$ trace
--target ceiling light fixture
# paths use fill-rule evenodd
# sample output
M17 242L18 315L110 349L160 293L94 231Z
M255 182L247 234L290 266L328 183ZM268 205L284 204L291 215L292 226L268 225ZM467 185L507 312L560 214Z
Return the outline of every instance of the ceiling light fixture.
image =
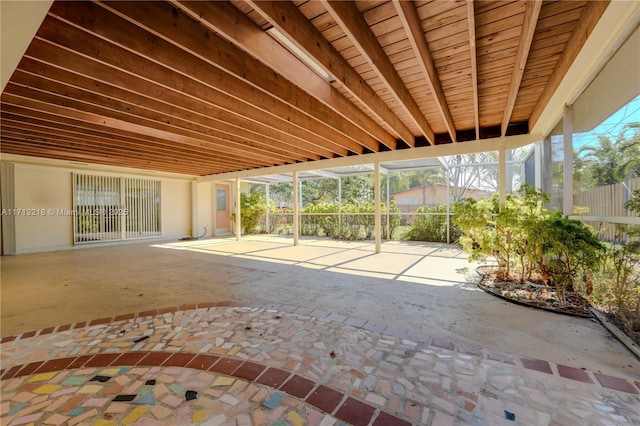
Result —
M270 35L288 50L314 71L330 83L335 81L335 78L330 74L317 62L302 50L294 43L277 29L276 27L271 27L266 31Z

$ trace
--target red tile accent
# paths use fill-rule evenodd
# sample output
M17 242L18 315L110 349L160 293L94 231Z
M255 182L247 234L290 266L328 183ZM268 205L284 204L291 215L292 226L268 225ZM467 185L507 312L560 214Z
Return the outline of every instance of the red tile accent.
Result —
M590 378L587 372L581 369L562 365L557 365L558 371L561 377L562 377L586 383L592 384L594 382Z
M260 376L256 380L256 382L273 388L278 389L285 380L290 376L290 372L274 368L269 368Z
M214 302L208 302L204 303L199 303L198 305L198 309L206 309L215 307L218 305Z
M284 384L279 389L295 397L303 399L308 395L315 385L312 381L297 375L295 375Z
M149 310L141 312L138 315L138 317L154 316L157 315L157 309L151 309L153 310Z
M612 389L628 393L635 394L640 393L633 385L624 379L607 375L600 373L593 373L602 386Z
M95 325L106 324L111 323L112 319L113 318L103 318L99 319L90 321L88 325L91 326Z
M323 385L321 385L306 398L306 402L328 413L332 413L338 405L344 396L344 394L329 388Z
M43 335L50 334L54 331L55 327L49 327L42 330L39 335L41 336Z
M147 354L147 352L127 352L129 353L124 353L118 357L115 361L110 364L113 366L136 366Z
M184 367L194 358L195 354L181 353L174 353L161 365L165 366Z
M27 332L22 334L21 337L21 339L24 339L32 337L36 335L37 331L38 330L34 330L34 331Z
M114 318L114 322L123 321L133 319L135 319L136 315L135 313L131 313L127 314L119 315Z
M85 327L87 324L86 320L81 322L75 323L72 327L73 329L77 329Z
M550 366L548 362L541 360L535 359L521 358L522 363L525 368L534 370L550 374L553 374Z
M83 355L85 356L80 356L75 359L67 368L70 369L80 368L84 366L87 362L93 358L93 355Z
M354 426L364 426L368 425L372 417L375 412L375 408L367 404L354 399L349 396L336 413L336 417L347 422L352 424Z
M40 366L34 373L38 373L51 372L59 371L67 369L70 364L77 359L74 357L69 357L67 358L55 359L47 361Z
M220 358L217 356L203 354L199 354L194 357L185 367L202 370L209 370Z
M159 366L166 361L166 359L170 357L172 353L157 352L153 352L148 354L145 358L138 362L138 365L151 366Z
M465 354L479 357L482 356L482 348L478 346L469 344L459 343L457 348L457 352Z
M18 365L13 367L12 367L4 372L1 378L3 380L5 380L13 378L23 366L24 365Z
M223 374L230 375L241 365L243 361L234 359L226 358L221 358L216 364L212 366L209 370Z
M58 407L58 411L62 412L66 412L70 411L74 408L81 402L86 398L82 395L76 395L59 408Z
M159 314L174 313L180 308L177 307L168 307L159 309L158 308L158 312Z
M236 369L233 373L234 376L248 380L253 381L265 370L266 366L247 361L245 361L241 366Z
M67 330L71 329L72 324L68 324L60 326L55 330L58 332L66 331Z
M24 384L18 388L18 390L26 392L31 392L38 388L38 387L42 386L42 383L26 383Z
M232 307L237 305L236 303L229 301L219 301L221 302L216 302L215 305L217 307Z
M114 353L110 354L100 354L96 355L90 360L85 364L85 367L105 367L111 365L112 362L116 360L120 355L119 353Z
M4 343L11 342L16 340L17 336L5 336L7 337L3 337L0 341L0 343Z
M37 362L33 362L26 365L15 375L17 376L26 376L31 374L39 368L44 362L43 361L39 361Z
M455 344L454 346L454 342L444 338L434 337L431 342L431 345L434 346L445 349L450 350L454 350Z
M411 423L381 411L378 415L373 424L373 426L411 426Z
M198 305L196 304L184 304L180 306L180 310L185 310L183 311L189 310L193 310L197 309Z

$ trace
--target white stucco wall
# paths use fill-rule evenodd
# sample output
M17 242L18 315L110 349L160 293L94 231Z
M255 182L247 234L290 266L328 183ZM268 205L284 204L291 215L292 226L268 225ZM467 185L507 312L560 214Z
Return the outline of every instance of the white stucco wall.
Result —
M162 239L177 239L191 234L191 178L179 178L143 175L132 170L131 173L107 171L97 167L74 168L47 164L40 164L38 159L34 159L34 163L24 162L15 162L15 209L24 209L15 215L16 254L54 250L68 249L73 247L73 216L62 214L63 210L71 211L73 207L73 192L72 177L74 172L106 176L129 177L159 180L161 184ZM202 205L210 204L210 190L209 201L204 193Z
M207 231L205 236L208 237L212 236L213 216L212 203L213 205L212 196L212 183L208 182L198 183L198 225L199 229L195 230L197 236L201 235L203 234L205 226Z
M16 249L18 253L23 252L46 250L71 246L73 241L73 217L57 214L59 210L72 210L73 206L72 189L72 176L70 171L59 169L17 164L15 168L15 208L20 209L27 209L26 213L18 213L15 218L16 228ZM31 209L35 210L33 215L28 215Z

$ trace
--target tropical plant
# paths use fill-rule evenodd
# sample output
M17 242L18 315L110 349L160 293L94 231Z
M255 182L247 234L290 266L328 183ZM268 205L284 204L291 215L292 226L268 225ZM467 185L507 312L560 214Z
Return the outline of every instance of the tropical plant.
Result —
M244 234L251 234L257 232L262 218L266 211L265 195L259 192L250 192L249 194L241 193L240 198L241 229ZM235 222L236 218L236 214L234 212L231 216L231 221Z
M581 221L562 217L560 212L556 211L540 223L539 229L541 233L540 237L543 242L542 247L542 254L537 266L544 279L555 287L560 306L566 306L566 290L573 290L576 281L588 281L591 277L591 271L597 269L600 263L601 257L605 250L605 246L599 241L590 228Z
M417 217L411 224L411 228L404 234L404 239L408 240L419 241L447 242L447 223L449 219L446 205L439 205L434 207L424 206L417 209ZM457 226L451 224L449 231L449 235L450 239L455 240L460 236L460 232Z

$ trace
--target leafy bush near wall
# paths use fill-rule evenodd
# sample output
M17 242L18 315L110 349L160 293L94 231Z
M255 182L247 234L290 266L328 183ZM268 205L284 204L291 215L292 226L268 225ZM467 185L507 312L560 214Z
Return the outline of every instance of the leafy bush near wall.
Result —
M417 209L416 213L422 213L427 215L417 215L411 224L410 228L406 233L403 238L407 240L418 241L447 242L447 224L448 218L446 205L434 206L436 207L423 206ZM458 227L451 223L449 230L450 241L456 241L460 236L460 231Z
M531 279L534 273L545 282L555 287L559 303L564 307L566 290L573 288L575 283L586 282L591 278L593 270L599 267L605 248L590 228L581 221L565 218L557 211L551 212L542 206L549 196L526 185L516 194L507 196L505 203L499 204L497 194L490 200L477 201L470 199L461 200L452 207L455 214L453 221L460 228L462 235L459 240L464 250L470 254L470 260L481 260L491 256L495 258L505 279Z
M240 196L240 203L241 225L243 234L248 234L257 233L267 208L265 195L258 192L250 192L249 194L241 193ZM235 212L231 216L231 221L235 223L236 217Z

